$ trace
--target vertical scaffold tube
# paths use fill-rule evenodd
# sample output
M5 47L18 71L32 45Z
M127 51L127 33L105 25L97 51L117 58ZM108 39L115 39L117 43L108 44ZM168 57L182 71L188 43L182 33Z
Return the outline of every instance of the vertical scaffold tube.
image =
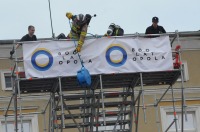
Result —
M47 112L44 112L43 115L43 128L44 132L48 132L46 130L46 120L45 113Z
M135 94L134 96L135 92L134 94L134 88L132 88L131 99L131 103L130 112L131 110L130 117L130 125L129 126L130 132L132 132L133 124L133 118L136 118L134 117L136 116L133 117L134 114L135 116L135 104L134 100L135 102Z
M101 91L102 105L102 110L104 121L104 125L106 125L105 112L104 98L104 95L102 94L104 94L102 80L102 75L100 75L100 83Z
M5 115L5 132L8 132L7 123L7 115Z
M14 77L12 77L13 81L13 86L14 98L13 103L14 101L14 114L15 120L14 125L15 123L14 131L17 132L18 132L18 123L17 110L18 110L17 106L18 108L17 103L17 89L15 84L16 80L15 82ZM16 50L16 46L15 46L14 50L16 53L15 48ZM15 61L16 59L16 54L15 56ZM15 66L16 64L18 62L15 62ZM14 43L15 45L15 40L14 39ZM13 70L15 70L14 68Z
M59 89L60 93L59 97L60 95L61 106L61 110L62 114L61 112L62 118L62 128L65 128L65 124L64 119L65 119L64 114L64 108L63 104L64 106L63 101L63 97L62 88L61 81L61 77L59 77ZM61 128L61 130L62 130L62 129Z
M156 122L158 130L158 132L160 132L160 123L159 119L158 106L156 105L157 103L157 96L155 95L154 97L155 105L154 105L156 117Z
M173 87L171 85L172 96L173 110L174 114L173 112L174 116L174 119L176 132L178 132L178 128L177 119L176 112L175 103L174 94Z
M144 122L147 123L146 120L146 107L144 101L144 95L143 82L143 77L141 72L140 75L141 84L142 98L142 104L143 108L141 109L143 109L144 117Z
M15 59L16 71L16 78L14 82L15 88L15 100L14 98L15 104L15 131L18 132L18 116L17 118L18 114L18 108L17 104L18 96L17 94L19 93L20 95L19 86L19 81L18 77L19 79L18 72L18 66L17 62L18 64L17 60L17 56L18 58L17 53L17 48L15 45L15 52L14 50L15 55ZM22 131L23 132L23 126L21 118L21 106L19 102L20 109L19 113L20 112L21 129Z
M16 49L15 54L16 69L16 75L17 87L18 93L17 91L18 97L19 101L18 99L19 105L19 110L20 116L19 119L20 117L21 128L21 132L24 132L23 127L23 118L22 113L21 98L20 88L19 81L20 81L19 78L18 63L17 46L15 49Z
M180 67L181 73L181 99L182 97L181 106L181 120L182 118L181 123L181 132L184 132L184 112L185 114L185 118L187 121L187 113L185 99L184 84L183 80L184 82L183 74L184 76L183 71L184 69L183 68L181 54L181 49L179 49L179 62L181 63ZM179 35L178 30L176 31L178 44L181 45L180 40L180 39Z

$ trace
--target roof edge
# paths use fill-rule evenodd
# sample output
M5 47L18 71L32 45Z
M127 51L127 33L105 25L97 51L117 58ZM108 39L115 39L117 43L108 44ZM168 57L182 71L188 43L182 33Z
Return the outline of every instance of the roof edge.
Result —
M171 37L175 37L178 33L180 37L195 37L200 36L200 30L198 31L190 31L174 32L168 32L165 34L161 34L164 35L169 35ZM8 40L4 39L6 40L0 40L0 45L7 44L12 44L18 42L19 42L20 39L6 39ZM123 35L126 37L127 36L131 36L129 37L134 36L132 37L140 36L145 37L143 36L148 36L150 35L146 35L143 33L137 33L137 32L134 34L127 34ZM37 40L52 40L55 38L50 37L52 38L40 38ZM92 37L92 33L89 37L88 35L87 38L95 38L96 36L97 35L93 35ZM103 35L98 35L98 36L103 37ZM153 34L152 35L153 37ZM157 35L158 37L158 34Z

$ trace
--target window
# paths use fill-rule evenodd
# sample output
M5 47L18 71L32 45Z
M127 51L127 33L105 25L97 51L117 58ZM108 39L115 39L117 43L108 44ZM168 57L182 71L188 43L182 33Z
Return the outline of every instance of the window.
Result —
M2 89L5 90L12 90L12 85L11 76L11 72L7 71L8 72L1 72L1 77Z
M109 132L113 132L114 126L114 125L105 126L101 125L103 126L98 126L98 131L104 132L103 131ZM118 117L119 116L112 116L108 117L105 117L105 120L108 121L113 121L115 123ZM99 117L99 122L103 122L104 120L104 118L103 117ZM116 125L116 130L120 130L120 126L121 125ZM125 129L129 129L129 125L127 123L125 126ZM126 116L126 120L129 120L129 118L127 114ZM124 116L120 116L119 119L120 121L122 117L123 119L124 117ZM96 131L96 127L95 126L93 130ZM122 130L123 128L124 127L121 128Z
M24 132L33 132L31 131L32 127L31 124L31 120L26 120L24 121L23 122L23 128ZM7 124L7 132L13 132L15 128L14 123L13 121L8 121ZM4 132L5 131L6 132L6 125L5 122L2 122L2 126L3 130L2 132ZM21 124L19 120L18 123L18 131L21 132L22 131L21 128Z
M187 120L185 120L185 114L184 117L184 132L200 132L200 128L198 124L200 123L199 117L200 115L200 108L199 106L196 106L192 107L188 107L187 110ZM173 109L172 107L161 107L161 114L162 128L163 132L167 129L174 120ZM181 116L181 110L179 107L177 110L177 116L176 114L177 121L177 125L178 131L181 131L181 123L182 119ZM176 132L175 126L175 122L170 128L168 131L169 132Z
M37 132L39 131L38 126L38 120L37 115L27 115L23 117L23 128L24 132ZM14 117L11 117L7 118L7 123L5 123L5 119L6 118L2 117L0 119L0 131L2 132L6 132L6 125L7 127L7 132L14 132L15 127L14 124ZM19 119L18 124L18 131L21 132L21 123Z
M196 132L196 124L195 117L195 113L194 111L192 112L188 112L187 115L187 122L185 119L185 114L184 117L184 129L186 130L190 130L192 132ZM174 116L172 112L167 112L167 126L168 126L173 122L174 118ZM181 123L182 117L181 119L181 114L182 113L178 112L176 117L177 119L177 126L178 130L181 130ZM175 126L175 122L173 125L169 130L169 132L173 132L176 131Z
M187 62L185 61L182 62L183 72L183 79L184 81L188 81L189 80L189 76ZM181 76L180 76L177 81L181 81Z

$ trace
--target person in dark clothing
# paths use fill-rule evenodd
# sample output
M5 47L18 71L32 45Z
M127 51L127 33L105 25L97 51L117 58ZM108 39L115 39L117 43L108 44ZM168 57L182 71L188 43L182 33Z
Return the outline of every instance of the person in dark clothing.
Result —
M166 33L165 29L163 27L158 25L159 19L158 17L153 17L152 20L152 25L147 28L145 34L157 34Z
M24 35L20 40L21 42L26 41L37 41L37 38L35 34L34 36L35 28L35 27L31 25L29 26L28 27L28 34ZM11 59L15 51L14 46L13 49L10 51ZM19 44L16 45L16 49L22 44L17 43Z
M35 28L35 27L31 25L29 26L28 27L28 34L26 34L26 35L22 37L20 41L37 41L37 38L35 34L34 36Z

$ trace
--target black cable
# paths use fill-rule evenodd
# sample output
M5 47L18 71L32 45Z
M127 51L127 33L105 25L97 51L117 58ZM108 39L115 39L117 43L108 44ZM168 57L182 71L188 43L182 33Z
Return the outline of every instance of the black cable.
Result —
M52 20L51 7L50 1L51 0L48 0L49 6L50 19L51 23L52 36L53 39L54 37L53 27Z

